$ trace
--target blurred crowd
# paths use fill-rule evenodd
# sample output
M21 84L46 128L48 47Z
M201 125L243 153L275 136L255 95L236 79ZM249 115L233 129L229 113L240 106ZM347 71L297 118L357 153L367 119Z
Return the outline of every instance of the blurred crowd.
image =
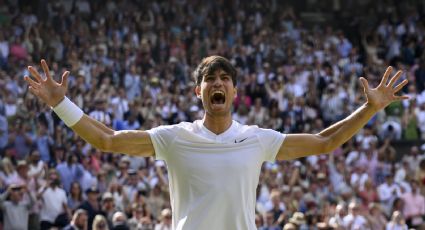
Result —
M368 9L351 19L359 25L353 37L336 23L307 25L305 19L292 7L276 0L251 1L247 2L234 0L205 2L190 0L160 1L112 1L64 0L14 1L0 0L0 190L0 203L3 229L137 229L171 230L171 212L166 164L152 158L130 157L119 154L103 153L86 143L64 125L50 109L28 92L23 76L28 75L27 65L39 66L40 58L45 58L57 80L65 70L70 70L68 96L90 116L117 130L130 129L146 130L156 126L200 119L203 115L201 102L196 98L191 73L202 58L211 55L220 55L229 59L238 69L238 95L234 102L233 118L241 123L274 129L286 133L316 133L348 115L366 101L358 77L365 76L371 86L376 86L388 64L404 71L400 81L408 78L409 82L402 93L410 95L411 99L394 103L376 115L358 135L333 153L286 162L265 163L262 169L257 194L256 226L261 230L294 229L418 229L425 224L425 145L412 145L408 152L398 153L394 145L398 140L425 142L425 33L424 6L415 1L398 2L388 1L358 1ZM333 1L333 10L337 10L339 1ZM349 15L350 9L334 16Z

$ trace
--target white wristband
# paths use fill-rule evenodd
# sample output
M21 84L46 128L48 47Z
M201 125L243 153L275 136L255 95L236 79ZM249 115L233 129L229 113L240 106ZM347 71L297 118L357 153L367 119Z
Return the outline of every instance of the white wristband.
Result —
M66 97L60 102L60 103L53 108L52 107L53 110L64 123L69 127L73 126L74 125L81 119L84 114L84 112L75 104Z

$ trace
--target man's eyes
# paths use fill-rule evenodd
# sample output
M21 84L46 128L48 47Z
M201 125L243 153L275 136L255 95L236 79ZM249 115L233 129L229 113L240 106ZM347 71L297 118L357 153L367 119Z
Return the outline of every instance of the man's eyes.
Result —
M214 81L216 77L214 76L205 76L204 79L206 81ZM224 81L230 80L230 76L228 75L224 75L220 76L221 81L222 80L226 80Z

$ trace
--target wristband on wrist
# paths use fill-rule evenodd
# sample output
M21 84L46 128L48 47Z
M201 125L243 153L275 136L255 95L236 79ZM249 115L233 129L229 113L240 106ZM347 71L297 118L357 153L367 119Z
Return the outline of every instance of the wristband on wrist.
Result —
M59 104L52 108L53 110L64 123L69 127L70 127L74 125L81 119L84 114L84 112L75 104L71 101L65 95L65 97Z

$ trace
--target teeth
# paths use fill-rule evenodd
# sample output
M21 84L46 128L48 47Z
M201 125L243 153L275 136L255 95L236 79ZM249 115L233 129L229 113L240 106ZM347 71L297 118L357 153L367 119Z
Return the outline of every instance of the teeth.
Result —
M224 97L224 92L220 91L213 91L212 95L219 94L223 95Z

